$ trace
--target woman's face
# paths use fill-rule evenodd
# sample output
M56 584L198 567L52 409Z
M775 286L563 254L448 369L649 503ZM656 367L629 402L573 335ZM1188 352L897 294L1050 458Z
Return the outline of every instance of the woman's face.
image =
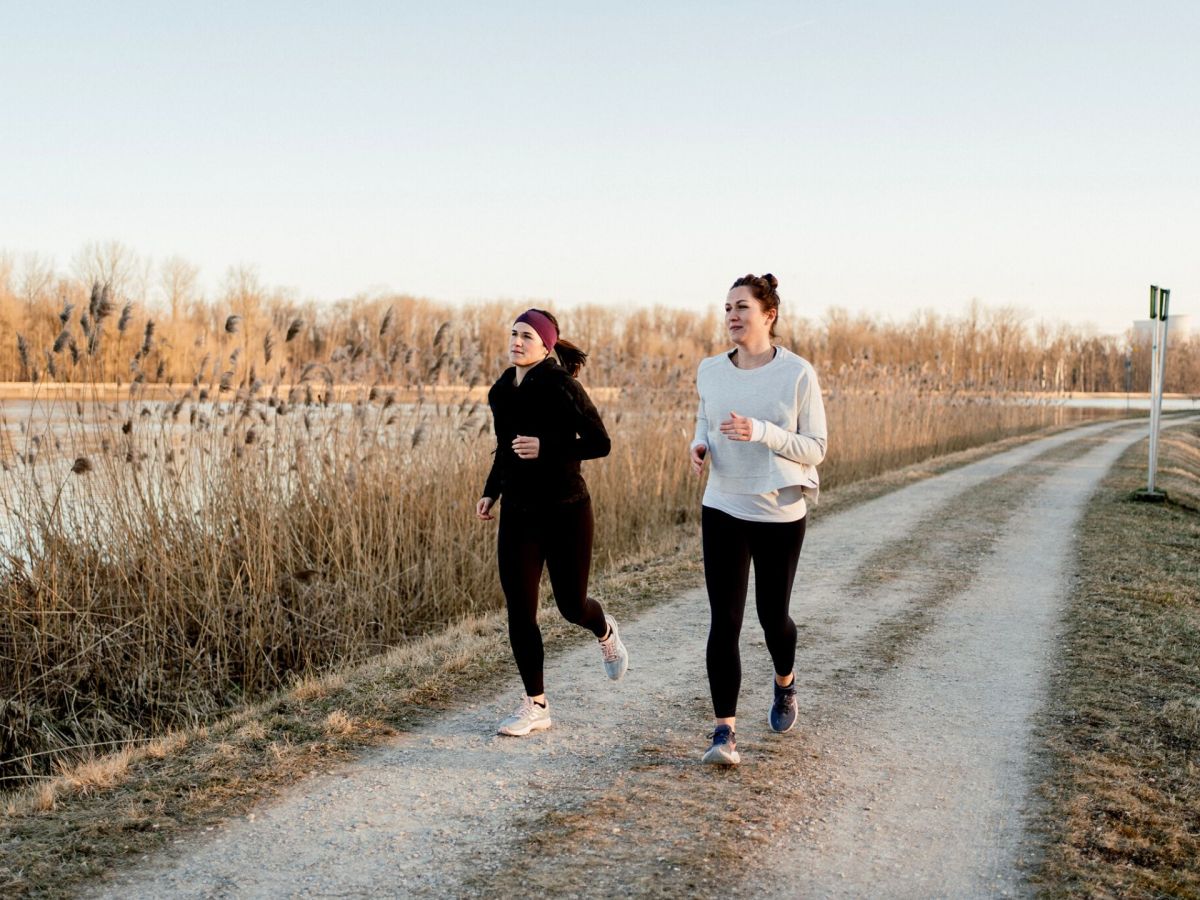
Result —
M741 286L730 290L725 305L725 323L731 340L738 345L759 343L770 338L770 327L776 316L775 310L765 314L761 302L754 297L749 287Z
M547 348L535 330L528 323L520 322L513 326L510 337L509 354L510 362L520 367L533 365L542 361L550 354Z

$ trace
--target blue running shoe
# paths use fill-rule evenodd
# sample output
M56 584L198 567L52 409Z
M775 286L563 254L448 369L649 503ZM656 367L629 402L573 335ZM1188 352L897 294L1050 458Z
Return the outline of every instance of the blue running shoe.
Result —
M702 762L725 766L732 766L740 764L740 756L736 748L735 734L728 724L717 725L711 737L712 744L702 757Z
M792 729L797 719L797 704L795 678L788 687L782 687L774 682L774 699L768 715L768 722L771 729L778 733L785 733Z

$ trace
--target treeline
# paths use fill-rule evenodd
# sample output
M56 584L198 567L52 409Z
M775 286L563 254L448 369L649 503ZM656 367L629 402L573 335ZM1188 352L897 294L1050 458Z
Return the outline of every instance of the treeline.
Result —
M389 384L486 383L505 366L508 326L523 304L497 301L455 305L403 295L364 295L322 305L262 284L253 267L231 267L213 296L200 292L197 267L175 257L154 265L117 242L85 246L66 273L36 255L0 257L0 382L47 380L217 384L228 391L260 382L317 379ZM1012 307L989 308L976 303L958 317L925 312L902 321L885 321L835 308L821 312L785 295L779 330L780 341L813 361L828 382L856 386L898 377L932 390L1145 391L1149 383L1149 346L1125 337L1098 336L1072 326L1035 323ZM587 378L595 384L670 386L689 380L697 360L725 346L719 297L705 313L651 306L639 309L586 306L557 309L565 335L592 352ZM1172 343L1166 390L1200 393L1200 340Z

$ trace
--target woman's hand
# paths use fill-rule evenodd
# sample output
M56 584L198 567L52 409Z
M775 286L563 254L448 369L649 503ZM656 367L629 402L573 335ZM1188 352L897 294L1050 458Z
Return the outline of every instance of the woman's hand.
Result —
M702 473L707 457L707 445L701 443L692 447L690 453L690 459L692 470L694 475L698 476Z
M540 440L536 437L518 435L512 442L512 448L515 454L521 459L530 460L538 458L540 448Z
M490 511L496 500L490 497L481 497L477 503L476 510L476 515L478 519L488 521L492 520L496 517Z
M741 416L731 410L730 418L720 423L719 429L728 439L738 441L751 441L753 431L753 419Z

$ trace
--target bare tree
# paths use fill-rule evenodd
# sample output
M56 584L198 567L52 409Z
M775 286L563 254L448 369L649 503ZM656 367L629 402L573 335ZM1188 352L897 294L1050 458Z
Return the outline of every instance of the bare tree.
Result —
M24 256L20 273L18 277L18 293L26 305L28 313L32 315L36 306L46 299L55 281L55 268L52 260L46 259L35 253L31 253Z
M170 256L159 265L158 286L161 296L169 311L170 321L175 322L186 312L199 297L198 280L199 268L178 256Z
M224 313L233 313L225 320L224 333L239 336L241 346L235 352L233 359L240 353L241 363L247 375L254 365L253 349L260 333L260 311L266 294L255 267L245 263L229 267L225 276L221 301ZM237 320L236 327L230 327L233 319ZM240 342L234 339L233 343Z
M239 264L228 269L225 276L222 294L222 302L231 312L242 317L243 321L248 323L256 319L265 293L255 266L247 264Z
M109 286L112 295L117 301L144 297L147 264L143 262L133 250L115 240L104 242L92 242L86 245L77 253L72 266L76 278L84 284L98 283Z
M13 276L16 266L14 254L10 251L0 251L0 300L8 299L13 297Z
M1027 334L1026 323L1028 314L1013 306L1004 306L988 310L987 316L992 348L992 377L999 387L1008 387L1014 376L1019 377L1015 370L1021 359Z

